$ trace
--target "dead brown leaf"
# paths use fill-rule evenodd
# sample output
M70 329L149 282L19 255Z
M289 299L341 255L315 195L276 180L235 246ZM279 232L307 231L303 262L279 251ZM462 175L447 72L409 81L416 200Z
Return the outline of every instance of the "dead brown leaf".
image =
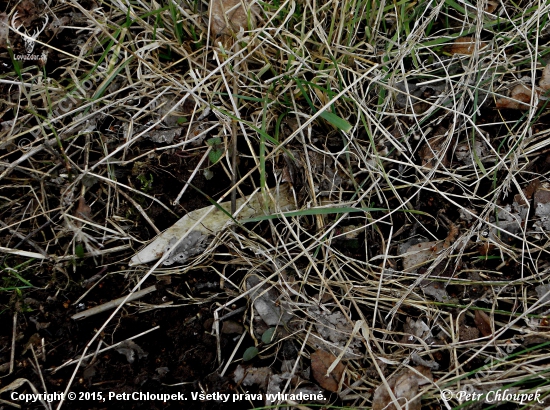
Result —
M389 378L387 382L401 408L411 410L421 410L421 401L420 397L416 397L420 386L429 383L433 378L430 369L424 366L418 366L414 368L421 374L419 374L410 369L401 372ZM385 384L381 384L376 390L373 397L373 410L397 410L386 387Z
M219 35L228 35L232 32L238 32L241 28L247 30L249 26L249 17L252 28L256 22L256 14L258 11L258 6L254 5L250 8L248 0L210 0L210 29L213 36L216 37Z
M537 191L538 191L541 184L540 180L537 178L533 180L522 190L527 200L530 200ZM523 198L520 194L516 194L514 197L514 201L518 203L518 205L526 205L526 204Z
M488 336L492 335L491 322L490 317L484 312L480 310L476 310L475 313L475 317L474 319L476 326L479 330L483 336Z
M235 322L236 321L226 320L228 321L224 321L222 327L221 332L224 334L240 334L244 331L244 327L239 323Z
M320 386L329 391L334 392L338 392L339 383L343 376L345 367L340 361L327 378L326 374L328 369L336 359L335 355L323 350L318 350L311 355L311 367L313 374L313 376Z
M531 98L533 94L533 89L523 84L519 84L514 87L511 91L510 97L506 97L500 98L496 101L496 109L515 109L526 110L531 107Z
M41 338L39 334L40 333L34 333L29 339L27 343L26 343L22 352L22 354L25 354L31 347L32 346L38 348L41 346Z
M490 14L491 14L497 9L499 4L497 1L493 0L489 0L486 5L484 11Z
M452 245L456 239L459 233L459 226L453 223L452 222L449 226L449 231L444 243L443 247L446 249Z
M76 209L75 214L76 217L88 220L91 219L91 208L87 205L83 196L79 199L78 205Z
M456 39L453 43L448 50L450 54L469 55L474 54L476 41L474 37L470 36L461 37ZM478 51L486 47L488 43L480 41L479 44Z
M546 91L550 90L550 63L544 67L543 72L541 78L539 82L539 86L544 90Z

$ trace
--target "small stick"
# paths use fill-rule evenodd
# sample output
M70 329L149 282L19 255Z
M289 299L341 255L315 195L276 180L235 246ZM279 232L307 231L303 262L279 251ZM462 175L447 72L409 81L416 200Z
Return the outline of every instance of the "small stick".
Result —
M24 243L26 242L46 258L49 258L49 255L39 246L35 242L30 239L30 237L40 230L42 230L45 226L50 224L52 222L48 221L41 226L41 227L25 236L17 231L10 228L7 224L0 220L0 226L3 228L7 228L10 234L14 235L20 238L20 242L15 245L13 249L16 249Z
M9 248L4 247L0 247L0 252L8 254L13 254L25 257L39 259L46 259L48 258L39 253L32 252L20 250Z
M231 311L220 318L218 320L221 322L233 316L246 310L246 306L243 306L239 308L232 311Z
M129 302L140 298L156 290L155 284L140 291L133 293L129 296L125 296L108 302L76 314L71 317L73 320L77 320L89 317L117 307L123 302L125 301Z
M223 377L225 373L228 369L228 367L232 364L233 360L233 359L239 348L247 333L245 330L241 336L231 355L228 360L225 366L220 375Z
M231 185L232 189L231 196L231 214L235 216L236 208L236 203L237 191L235 187L237 180L237 121L232 119L232 151L231 155L232 175ZM235 63L233 66L233 77L232 86L234 95L237 95L238 91L238 87L236 73L237 68ZM238 106L239 101L238 98L235 102L238 111ZM238 118L238 112L234 113ZM238 45L237 50L238 52Z
M30 362L35 366L35 372L38 374L43 387L46 394L48 393L47 388L45 383L40 365L34 348L31 343L30 348L34 359L34 363ZM48 402L46 408L47 409L52 410L52 408L50 404L50 402ZM44 341L43 337L42 339L42 343Z
M9 373L8 375L12 373L14 370L15 355L16 339L17 316L17 312L15 312L13 318L12 342L10 358L10 368Z

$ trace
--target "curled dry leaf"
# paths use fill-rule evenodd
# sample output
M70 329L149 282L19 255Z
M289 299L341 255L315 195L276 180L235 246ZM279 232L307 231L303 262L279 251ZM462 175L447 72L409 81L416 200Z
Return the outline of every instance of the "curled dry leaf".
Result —
M550 90L550 63L544 67L543 71L542 76L539 82L539 86L545 91L546 91ZM0 46L1 44L1 34L0 36Z
M420 319L416 321L408 316L404 325L403 333L408 334L402 337L401 343L414 343L418 339L424 340L432 335L430 329L425 322Z
M523 84L516 85L511 91L510 97L506 97L500 98L496 101L496 109L514 109L527 110L531 108L531 100L533 93L533 89ZM536 103L537 98L535 98ZM535 91L537 94L539 93Z
M131 340L125 340L114 349L120 354L125 355L127 360L131 365L135 360L135 354L137 353L138 358L141 359L147 357L148 353L143 350L140 346Z
M449 227L449 231L444 243L443 247L446 248L450 247L455 241L459 233L459 226L453 223L451 223Z
M91 220L91 210L90 206L88 206L83 196L82 195L79 199L77 208L75 210L74 215L78 218L86 220ZM77 227L79 227L83 224L78 220L76 220L75 223Z
M387 382L401 408L411 410L421 410L421 401L420 397L414 397L418 395L419 386L430 383L433 379L430 369L424 366L418 366L414 368L418 373L411 369L403 371L389 378ZM396 410L396 407L389 393L385 384L381 384L376 390L373 397L373 410Z
M250 23L253 27L256 22L255 12L257 13L258 7L257 5L249 6L249 0L210 0L210 29L213 36L215 37L219 35L227 35L231 33L231 31L238 32L242 29L247 30L250 16Z
M91 210L90 206L87 205L83 196L82 195L79 199L78 205L76 209L75 214L76 217L88 220L92 219L91 218Z
M475 48L476 42L475 38L471 36L461 37L456 39L450 47L448 51L452 54L467 55L471 55L475 52ZM478 51L486 47L488 43L480 41L479 44Z
M336 366L332 372L327 376L326 373L336 359L335 355L323 350L318 350L311 355L311 367L314 379L318 382L320 386L329 391L334 392L338 391L339 384L344 374L345 367L340 361Z
M491 322L490 317L484 312L480 310L476 310L475 313L475 317L474 319L476 326L479 330L483 336L488 336L492 335Z
M497 1L493 0L488 0L490 1L487 1L484 11L490 14L491 14L497 9L499 4Z

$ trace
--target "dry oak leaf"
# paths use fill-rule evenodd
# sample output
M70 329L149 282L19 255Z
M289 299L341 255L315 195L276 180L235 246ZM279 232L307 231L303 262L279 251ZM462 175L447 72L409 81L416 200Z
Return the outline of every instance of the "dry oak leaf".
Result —
M506 97L500 98L496 101L496 109L514 109L527 110L531 108L531 99L533 94L533 90L529 87L522 84L517 85L511 90L510 97ZM538 95L538 91L534 91ZM535 98L536 103L537 98Z
M476 310L475 313L474 321L476 325L476 326L483 336L488 336L492 335L491 322L490 317L484 312L480 310Z
M418 395L419 386L432 382L433 378L430 369L424 366L418 366L414 368L418 373L411 369L407 369L391 377L387 381L388 385L392 391L401 409L416 410L421 410L421 401L420 397L414 397ZM395 405L385 385L381 384L376 390L373 397L373 410L397 410Z
M461 37L456 39L453 43L448 50L450 54L468 55L472 55L475 51L475 47L476 41L474 37L470 36ZM479 44L478 51L486 47L488 43L480 41Z
M340 361L329 375L330 376L326 376L327 371L336 359L335 355L323 350L318 350L311 355L311 367L314 379L318 382L320 386L329 391L334 392L338 391L340 380L342 379L345 367Z
M256 21L256 17L255 13L258 13L259 9L257 5L250 6L248 0L210 0L210 29L213 36L224 35L229 35L231 31L238 32L242 29L247 30L250 16L250 25L254 28Z

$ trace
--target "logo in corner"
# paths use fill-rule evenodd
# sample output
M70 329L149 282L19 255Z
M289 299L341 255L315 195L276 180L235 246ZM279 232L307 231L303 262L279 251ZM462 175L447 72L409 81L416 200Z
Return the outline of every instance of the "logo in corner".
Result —
M18 16L19 12L16 12L13 16L11 21L13 29L23 37L25 48L27 55L15 55L16 59L36 60L41 59L45 59L46 56L44 54L40 55L33 55L32 53L34 50L35 44L38 37L45 29L49 20L48 14L45 14L45 18L41 28L37 28L33 33L29 33L23 26L23 24L19 22Z

